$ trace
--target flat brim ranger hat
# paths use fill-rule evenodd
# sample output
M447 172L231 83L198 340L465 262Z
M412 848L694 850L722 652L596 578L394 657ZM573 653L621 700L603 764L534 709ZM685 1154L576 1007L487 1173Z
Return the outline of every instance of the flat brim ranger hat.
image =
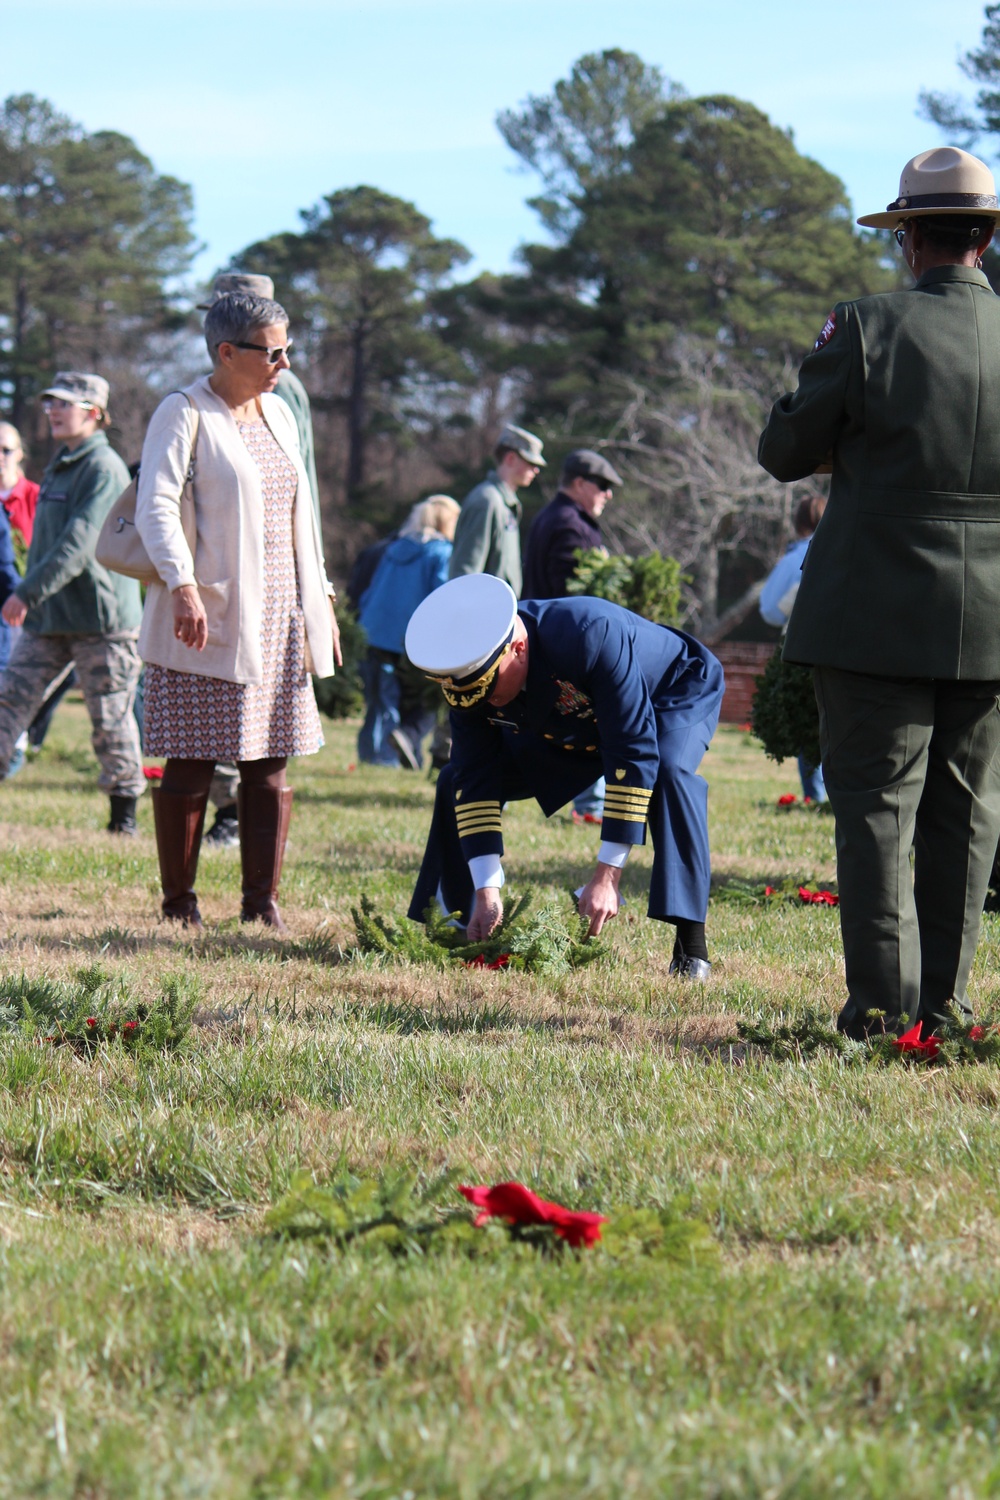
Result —
M969 153L956 147L941 147L919 153L906 164L901 175L898 196L883 212L858 217L857 224L867 227L896 229L908 219L940 215L971 217L981 216L987 221L1000 215L1000 211L993 174L985 163Z
M517 614L517 598L506 582L489 574L470 574L447 582L428 595L411 617L405 633L405 653L414 666L440 685L447 702L454 709L471 709L487 700L494 687L502 660L511 646Z

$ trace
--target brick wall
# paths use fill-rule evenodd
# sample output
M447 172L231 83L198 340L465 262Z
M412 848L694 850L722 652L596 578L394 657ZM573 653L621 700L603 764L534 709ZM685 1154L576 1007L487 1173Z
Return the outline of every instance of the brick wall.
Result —
M711 648L722 664L725 672L726 686L720 716L721 722L740 724L748 722L755 688L755 678L762 673L767 663L777 648L775 642L730 642L724 641Z

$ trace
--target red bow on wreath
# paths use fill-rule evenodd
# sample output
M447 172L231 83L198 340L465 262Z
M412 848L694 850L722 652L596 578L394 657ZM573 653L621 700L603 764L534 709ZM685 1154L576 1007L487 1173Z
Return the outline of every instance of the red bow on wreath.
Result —
M921 1040L922 1022L918 1021L913 1027L893 1041L893 1046L901 1052L922 1055L930 1059L936 1057L940 1049L940 1043L934 1036Z
M491 1186L459 1186L458 1190L472 1204L481 1209L475 1220L477 1227L491 1217L499 1217L517 1225L550 1225L555 1233L573 1247L591 1246L601 1239L600 1225L608 1221L606 1217L595 1213L572 1211L558 1204L541 1199L520 1183L509 1182Z

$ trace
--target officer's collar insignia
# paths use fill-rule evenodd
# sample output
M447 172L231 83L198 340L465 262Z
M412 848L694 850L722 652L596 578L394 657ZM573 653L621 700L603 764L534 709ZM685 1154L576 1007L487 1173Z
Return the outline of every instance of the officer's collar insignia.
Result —
M626 769L616 769L614 774L617 781L621 781L625 778L626 774Z
M431 673L426 674L441 686L445 699L452 708L462 710L471 709L489 697L496 683L501 662L511 649L513 632L513 623L509 634L485 662L475 669L473 674L457 679L449 674L442 675Z

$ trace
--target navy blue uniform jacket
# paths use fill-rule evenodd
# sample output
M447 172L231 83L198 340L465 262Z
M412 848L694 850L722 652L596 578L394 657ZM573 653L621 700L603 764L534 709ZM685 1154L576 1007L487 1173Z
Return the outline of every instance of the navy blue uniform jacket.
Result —
M600 525L569 497L560 491L551 502L540 511L531 526L525 552L523 595L529 600L551 599L566 596L567 582L574 572L576 564L574 553L577 548L585 550L604 547Z
M607 783L602 835L605 840L630 844L644 844L650 799L660 770L659 732L686 728L716 711L723 684L722 666L703 645L682 632L650 622L614 604L585 596L545 601L522 601L518 611L528 634L528 676L524 689L510 705L451 713L456 817L464 859L503 851L501 824L502 761L511 755L546 815L551 815L603 770Z

